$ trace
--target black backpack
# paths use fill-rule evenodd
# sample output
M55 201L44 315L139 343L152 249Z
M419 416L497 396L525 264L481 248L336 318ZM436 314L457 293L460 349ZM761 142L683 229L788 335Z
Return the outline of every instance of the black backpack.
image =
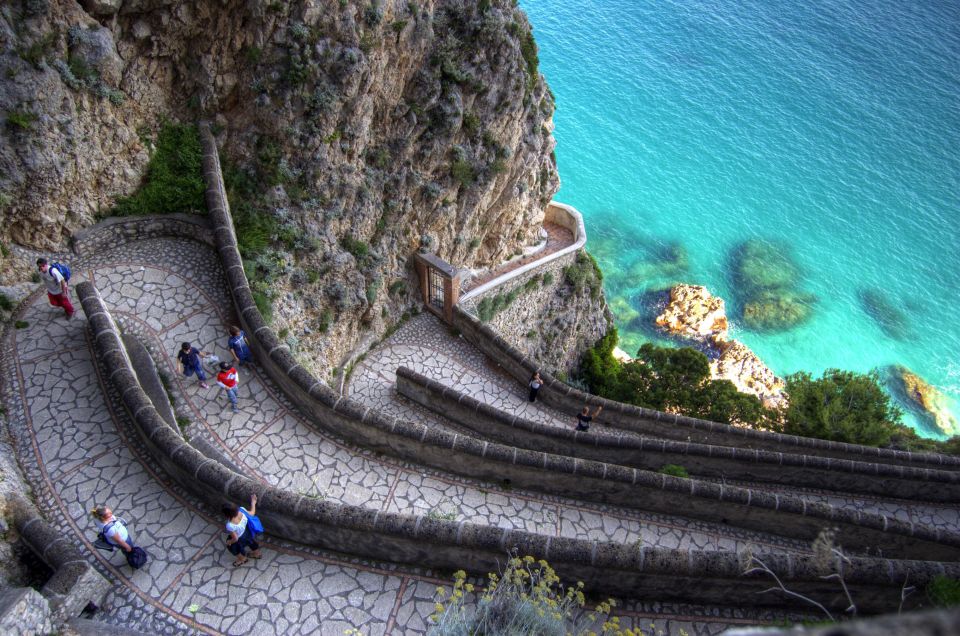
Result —
M148 559L148 555L145 550L137 546L132 546L131 551L125 554L128 565L135 569L139 569L144 565L145 565Z

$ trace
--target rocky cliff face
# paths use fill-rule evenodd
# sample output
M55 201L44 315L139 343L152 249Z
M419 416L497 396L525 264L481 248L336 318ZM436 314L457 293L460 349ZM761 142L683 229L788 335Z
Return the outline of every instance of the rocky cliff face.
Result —
M0 138L0 231L4 239L39 248L53 247L109 209L116 197L136 190L149 157L149 140L164 119L214 121L223 157L253 186L241 190L250 214L269 214L282 231L251 271L274 302L276 325L318 372L332 367L357 343L383 331L415 298L406 258L424 242L456 266L481 267L501 261L535 239L545 205L559 186L551 150L553 99L537 69L536 50L525 15L508 0L230 2L158 0L16 0L0 8L0 106L5 122Z
M582 353L601 339L614 322L602 292L602 275L593 260L582 250L572 257L565 257L539 268L534 272L520 276L484 294L482 298L471 299L464 304L507 341L553 374L572 375L578 367Z

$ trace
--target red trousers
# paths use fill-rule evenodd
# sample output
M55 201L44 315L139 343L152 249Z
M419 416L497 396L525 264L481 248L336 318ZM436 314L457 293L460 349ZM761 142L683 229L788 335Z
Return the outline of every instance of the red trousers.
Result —
M65 310L67 317L72 316L75 310L70 301L69 297L65 294L53 294L48 291L48 298L51 305L61 307Z

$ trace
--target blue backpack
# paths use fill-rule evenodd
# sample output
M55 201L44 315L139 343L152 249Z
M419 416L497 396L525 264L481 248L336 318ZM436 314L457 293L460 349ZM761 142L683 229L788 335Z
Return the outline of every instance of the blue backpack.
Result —
M241 506L240 510L246 516L252 535L256 538L257 534L264 534L264 528L258 516L252 515L245 509Z
M50 269L54 269L58 271L63 277L65 281L69 282L71 275L71 271L68 265L57 262L53 262L50 266Z

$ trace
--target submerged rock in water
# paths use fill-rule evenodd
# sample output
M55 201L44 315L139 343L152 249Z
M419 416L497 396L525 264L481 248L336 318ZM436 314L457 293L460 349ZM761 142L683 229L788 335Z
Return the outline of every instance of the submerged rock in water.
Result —
M656 324L667 329L673 335L691 338L700 338L715 337L726 341L728 326L724 300L714 296L703 286L680 284L670 290L670 302L661 314L656 319Z
M620 319L623 324L627 324L633 321L640 316L640 312L636 309L623 297L614 297L609 303L610 311Z
M671 334L694 340L706 349L711 360L710 367L712 379L722 379L731 381L739 391L759 397L768 408L786 405L785 382L779 378L744 344L735 340L728 340L728 323L723 299L712 295L705 287L681 284L670 290L670 301L656 320L656 324L664 328Z
M960 434L960 427L957 420L951 412L947 403L947 398L935 387L907 368L901 365L893 366L893 377L900 382L904 395L911 401L912 405L920 408L930 417L938 429L946 435L951 436Z
M732 254L732 277L736 287L749 297L763 290L780 289L790 289L798 284L801 270L791 257L787 246L759 239L753 239L743 242L734 248Z
M765 290L755 295L743 306L743 320L749 327L759 330L781 330L791 328L809 319L812 314L813 306L817 299L813 294L782 290Z
M801 276L801 270L792 257L788 246L758 239L742 242L733 249L731 257L731 275L742 309L742 316L746 325L757 330L772 331L789 329L811 318L817 298L813 295L797 289Z
M640 260L632 264L628 270L627 275L632 285L639 285L652 280L672 279L674 281L686 275L689 268L689 256L687 250L682 244L674 242L657 248L654 258Z
M875 289L863 288L858 291L859 300L863 309L878 325L887 336L897 340L905 340L909 335L909 327L907 315L887 299L881 291Z

